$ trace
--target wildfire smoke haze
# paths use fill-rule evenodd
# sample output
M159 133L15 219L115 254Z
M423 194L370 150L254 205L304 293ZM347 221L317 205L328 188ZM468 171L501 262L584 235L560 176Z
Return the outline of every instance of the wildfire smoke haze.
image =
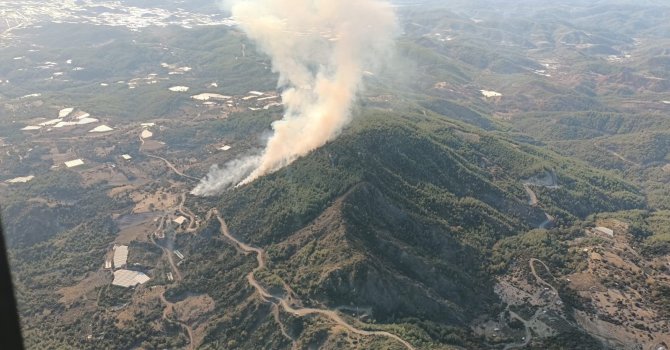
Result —
M378 0L237 0L229 2L233 16L247 36L257 44L258 48L271 57L274 71L279 74L278 87L283 91L282 95L285 111L283 118L272 125L273 132L261 156L234 161L236 166L232 170L231 163L225 165L223 169L215 167L192 192L197 195L211 195L219 193L235 185L244 185L280 169L337 137L345 126L351 121L351 108L361 87L364 72L375 66L391 49L396 26L395 14L390 2Z

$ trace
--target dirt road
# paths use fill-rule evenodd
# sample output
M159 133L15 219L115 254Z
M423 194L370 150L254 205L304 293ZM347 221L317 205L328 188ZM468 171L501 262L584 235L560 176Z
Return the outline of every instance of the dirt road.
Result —
M531 207L539 207L540 205L539 200L536 194L531 187L533 184L527 182L522 184L529 198L528 203ZM546 220L541 223L538 228L542 229L546 229L548 226L554 222L555 218L545 212Z
M169 318L168 314L170 311L174 312L174 303L169 302L165 297L164 292L160 294L160 299L163 304L165 304L165 308L163 314L163 318L170 323L174 323L186 329L189 339L189 344L187 347L188 350L192 350L195 348L194 339L193 329L188 325L178 320Z
M630 165L637 166L642 166L641 164L633 161L626 158L620 154L607 148L607 147L602 146L595 142L593 144L596 148L601 150L609 154Z
M197 223L195 214L190 210L184 206L186 199L186 193L182 193L180 197L180 203L177 209L179 213L189 218L189 225L185 231L191 233L196 231L199 227L198 223Z
M522 348L526 347L532 339L532 334L530 330L530 322L523 319L516 313L512 311L509 311L512 319L516 319L524 324L525 332L525 336L523 342L519 343L507 344L504 348L504 350L508 350Z
M538 199L534 191L531 189L530 184L524 183L523 186L527 193L529 197L529 205L534 207L538 205L539 203Z
M547 265L542 261L538 259L532 257L529 261L530 268L533 275L540 284L545 286L552 290L557 299L558 297L558 292L555 287L547 282L543 279L537 274L536 269L534 263L538 263L542 264L549 274L555 279Z
M508 308L507 311L509 311L511 319L515 319L523 323L525 330L525 335L523 341L519 343L515 343L507 344L504 348L504 350L518 349L526 347L532 339L533 334L531 331L533 324L538 322L538 318L548 310L554 308L559 305L560 297L557 289L538 275L535 264L541 264L547 271L551 277L555 279L547 265L542 261L536 258L531 258L529 261L529 265L532 275L536 278L537 283L545 287L551 291L553 297L547 304L542 307L538 308L530 319L526 320L519 315ZM541 333L539 336L542 337Z
M547 227L555 221L555 218L551 216L545 212L545 216L548 218L538 226L541 229L547 229Z
M157 159L162 161L176 174L182 177L192 180L196 181L200 181L200 179L187 175L179 171L171 162L166 159L162 157L153 155L146 153L145 154L146 156L152 158Z
M215 215L220 224L222 235L232 242L238 250L245 254L252 253L256 255L257 265L247 276L247 281L256 291L263 301L279 305L287 312L300 317L315 314L320 315L330 319L335 323L353 333L366 336L380 336L393 339L404 345L408 350L415 350L415 348L408 342L396 335L385 331L367 331L356 328L348 323L338 314L334 311L310 308L294 308L287 299L270 294L255 278L255 274L266 267L265 251L260 248L254 247L240 241L230 234L227 224L216 208L209 210L206 221ZM140 147L140 151L149 157L162 160L175 173L180 176L193 180L200 181L201 180L181 173L174 165L164 158L143 152ZM176 279L181 280L182 276L177 267L173 262L172 253L162 246L158 245L166 253L169 262L175 274ZM295 342L287 333L277 315L275 316L278 321L283 335L290 338L295 348ZM189 350L193 349L193 341L192 330L188 325L178 322L187 329L191 340ZM178 210L184 214L184 207L185 195L183 193L181 203ZM166 299L161 295L163 302L169 305ZM194 214L191 223L195 222ZM144 140L140 138L143 144Z
M273 303L272 307L275 320L279 326L281 334L292 342L292 350L294 350L298 349L298 344L296 340L290 335L288 333L280 317L280 313L279 306L275 303Z
M414 350L414 347L409 343L395 334L383 331L367 331L359 329L349 324L338 314L334 311L328 310L309 308L296 308L285 298L271 295L255 278L255 273L266 267L265 254L265 250L250 246L240 241L230 234L229 230L224 220L215 208L211 212L215 214L221 226L221 231L222 235L235 244L237 248L246 254L252 253L256 255L257 262L258 266L247 275L247 279L249 283L257 292L263 301L267 302L278 303L285 311L294 315L302 317L315 314L323 316L352 333L367 336L380 336L393 339L404 345L408 350Z
M182 177L192 180L196 181L200 181L200 179L187 175L179 171L171 162L166 159L162 157L150 154L143 151L142 146L143 148L145 141L143 140L145 139L140 136L139 138L141 142L141 144L139 150L142 153L151 158L160 160L164 162L174 173Z

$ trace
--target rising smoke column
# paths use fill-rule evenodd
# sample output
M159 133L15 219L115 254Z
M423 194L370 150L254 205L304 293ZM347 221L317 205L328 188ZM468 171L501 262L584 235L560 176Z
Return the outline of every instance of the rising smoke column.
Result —
M238 186L250 183L260 177L278 170L335 138L351 120L350 110L360 88L364 71L373 68L376 62L389 52L396 27L395 13L388 1L373 0L229 0L233 16L250 39L254 40L260 49L272 58L273 70L279 74L279 86L285 108L284 118L272 124L273 132L261 156L247 158L244 164L234 169L228 163L223 169L213 168L210 173L192 193L199 195L211 195L231 187L239 180ZM241 169L254 169L241 176Z

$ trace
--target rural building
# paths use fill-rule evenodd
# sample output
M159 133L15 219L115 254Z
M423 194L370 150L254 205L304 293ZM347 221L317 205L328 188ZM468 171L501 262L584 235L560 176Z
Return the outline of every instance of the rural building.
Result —
M114 129L106 125L101 125L89 131L89 133L103 133L113 131Z
M29 176L21 177L13 178L15 179L6 180L5 182L13 184L20 183L26 183L31 181L36 177L32 175Z
M149 281L150 279L147 275L141 272L134 271L128 270L118 270L114 272L114 279L112 283L114 285L126 288L135 286L139 284L143 284Z
M185 258L183 254L178 250L175 250L174 253L178 257L182 260L186 259Z
M143 130L140 136L143 139L147 139L153 137L153 133L151 131L144 129L146 130Z
M608 236L609 237L614 237L614 231L611 229L604 227L596 227L595 229L596 233Z
M173 220L173 222L180 226L184 224L188 219L187 218L183 216L180 216Z
M125 155L122 155L122 158L125 160L131 160L132 158L133 157L127 154L123 154Z
M84 165L84 161L80 159L78 159L74 160L65 162L65 164L67 168L71 168L79 166Z
M114 266L115 269L119 269L123 267L127 264L128 252L128 246L117 246L114 250L114 256L113 260Z

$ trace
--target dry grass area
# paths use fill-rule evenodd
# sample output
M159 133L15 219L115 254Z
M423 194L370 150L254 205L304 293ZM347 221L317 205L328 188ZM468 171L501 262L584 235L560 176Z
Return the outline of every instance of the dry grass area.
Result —
M108 191L107 195L113 198L114 198L124 193L136 190L136 186L130 185L124 185L122 186L116 187Z
M153 193L136 192L131 195L132 199L136 204L132 212L135 213L144 213L156 211L166 211L178 205L180 197L163 189Z
M35 197L35 198L28 199L28 202L33 203L37 203L45 205L50 208L56 208L56 207L61 204L57 201L51 199L39 197Z
M620 346L620 344L634 344L640 341L644 341L645 337L641 334L636 335L633 331L593 317L593 316L583 312L579 311L575 313L575 318L579 325L591 334L597 335L598 338L613 346Z
M116 149L116 146L109 146L107 147L96 147L94 150L96 156L103 158L108 157L114 153Z
M626 224L616 220L597 221L597 225L613 228L615 237L605 237L589 231L591 237L598 237L599 244L584 246L575 245L576 249L585 250L584 255L588 262L588 268L584 271L567 276L570 281L569 287L574 290L582 297L590 301L592 312L580 312L575 316L578 323L592 334L614 347L629 348L639 344L645 349L650 348L657 344L670 341L667 320L663 319L656 307L649 301L652 288L656 283L664 283L670 279L667 273L655 268L655 264L663 264L663 262L647 261L634 249Z
M148 241L148 236L153 233L156 228L156 223L153 218L138 225L132 226L120 231L115 241L116 244L123 245L127 245L134 241Z
M164 291L164 287L157 287L147 288L139 287L136 292L130 304L122 310L116 315L116 326L123 329L124 324L134 322L136 319L135 315L140 312L146 312L146 310L156 308L164 308L160 300L160 296ZM154 323L154 329L158 331L161 327L160 323Z
M567 276L570 281L569 287L574 290L579 292L600 291L606 291L606 288L600 283L596 277L589 273L580 272Z
M162 149L166 146L165 143L153 140L145 140L143 147L142 145L142 150L150 152L155 151Z
M527 292L532 289L528 284L515 278L511 278L508 280L500 278L495 287L495 292L506 304L513 305L526 305L524 304L538 305L533 295L535 292ZM516 286L523 283L526 288L520 288Z
M602 260L605 264L609 264L619 269L623 270L627 270L634 273L642 273L642 270L638 266L631 262L626 261L619 256L610 251L606 251L603 255L603 260Z
M106 181L109 185L114 186L121 186L127 184L128 180L126 176L114 169L106 165L102 165L80 172L80 173L84 180L83 185L87 187Z
M129 324L136 321L135 314L137 312L141 309L141 306L135 305L130 305L122 310L117 314L116 319L117 320L116 325L118 328L122 328L125 324Z
M628 231L628 225L618 220L599 220L596 225L610 228L615 232L613 237L598 233L594 230L587 230L587 237L582 237L570 242L570 251L583 256L582 270L558 278L568 282L567 286L585 300L585 311L580 311L575 314L575 318L581 327L613 348L630 348L651 349L657 344L670 343L670 332L667 321L657 301L652 301L656 285L663 284L670 285L670 274L663 267L670 262L670 257L648 260L636 251L633 238ZM543 287L528 279L527 272L522 267L499 279L495 292L509 305L525 305L547 310L552 308L546 301L547 291L542 292ZM553 330L540 320L536 318L529 320L532 328L539 336L552 334ZM482 334L497 334L486 330L492 326L504 330L504 326L494 321L489 325L480 325Z
M495 342L512 342L521 338L525 335L525 330L511 328L509 323L512 312L515 308L532 312L518 317L523 317L525 326L532 331L535 336L545 338L556 335L555 321L563 315L563 304L555 302L561 299L554 294L552 290L538 281L529 269L517 268L514 272L499 278L494 291L502 300L506 304L512 307L507 309L511 313L503 312L497 317L481 320L484 322L477 322L472 325L473 332Z
M44 157L50 159L53 161L54 165L62 165L64 162L69 161L73 159L79 158L73 151L72 149L68 150L64 152L60 152L58 148L55 147L50 150L50 157Z
M86 297L86 296L97 288L111 283L112 277L110 273L104 270L100 270L90 274L79 282L79 283L73 286L60 289L57 293L62 296L59 302L65 305L70 305Z
M179 320L185 323L192 324L196 323L209 313L213 311L215 307L215 301L208 295L202 295L198 296L193 296L175 304L174 306L174 310Z

